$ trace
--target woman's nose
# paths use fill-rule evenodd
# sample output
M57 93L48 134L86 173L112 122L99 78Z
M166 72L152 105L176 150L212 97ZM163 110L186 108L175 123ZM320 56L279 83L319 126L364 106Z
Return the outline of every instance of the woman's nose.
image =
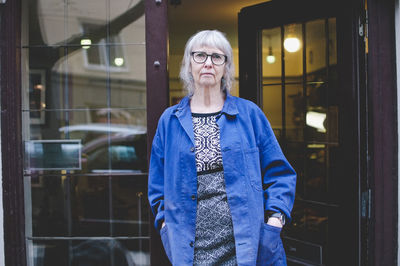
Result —
M208 56L205 62L204 61L204 66L212 66L213 65L212 61L211 56Z

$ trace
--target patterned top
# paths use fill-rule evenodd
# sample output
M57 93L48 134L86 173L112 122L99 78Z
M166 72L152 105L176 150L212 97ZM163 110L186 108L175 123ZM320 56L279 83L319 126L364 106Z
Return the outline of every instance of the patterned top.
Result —
M195 153L198 178L198 187L197 191L198 197L196 223L196 229L194 257L194 265L237 265L234 240L232 219L227 200L220 145L220 134L218 124L216 123L219 113L203 114L198 114L192 113L192 117L196 150Z

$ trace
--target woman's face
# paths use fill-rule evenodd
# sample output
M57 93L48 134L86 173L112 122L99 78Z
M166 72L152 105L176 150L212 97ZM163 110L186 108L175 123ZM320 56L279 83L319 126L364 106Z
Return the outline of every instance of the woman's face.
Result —
M221 80L224 74L225 64L224 62L222 65L214 65L211 59L211 56L208 56L204 63L198 63L194 61L193 56L191 56L191 71L194 81L195 87L196 89L200 88L209 87L215 87L217 86L220 90ZM204 46L201 47L194 47L193 52L203 52L209 55L213 54L218 54L225 55L220 49Z

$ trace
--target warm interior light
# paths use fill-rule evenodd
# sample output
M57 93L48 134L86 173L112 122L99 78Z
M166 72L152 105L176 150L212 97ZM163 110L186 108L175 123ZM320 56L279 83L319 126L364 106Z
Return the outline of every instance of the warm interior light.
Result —
M90 39L81 39L80 45L81 44L83 49L86 49L90 48L91 43L92 44Z
M124 63L124 59L120 57L118 57L114 59L114 64L117 66L122 66Z
M275 63L276 59L274 55L269 55L266 57L266 61L270 64L271 64Z
M266 61L270 64L271 64L275 63L276 59L272 52L272 48L270 45L269 49L269 53L267 57L266 56Z
M299 39L295 37L289 37L284 40L284 48L289 52L294 53L292 52L297 52L300 48L301 44Z
M327 115L325 113L321 113L312 111L308 111L306 115L306 124L311 127L316 128L318 132L325 133L326 133L326 129L324 125L325 120Z

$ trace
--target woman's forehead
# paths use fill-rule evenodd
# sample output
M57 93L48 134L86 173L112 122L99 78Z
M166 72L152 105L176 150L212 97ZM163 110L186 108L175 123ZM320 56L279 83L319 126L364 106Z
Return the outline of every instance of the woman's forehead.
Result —
M201 45L199 46L194 46L192 51L197 51L211 53L219 53L223 54L224 52L216 47L212 46L205 45Z

